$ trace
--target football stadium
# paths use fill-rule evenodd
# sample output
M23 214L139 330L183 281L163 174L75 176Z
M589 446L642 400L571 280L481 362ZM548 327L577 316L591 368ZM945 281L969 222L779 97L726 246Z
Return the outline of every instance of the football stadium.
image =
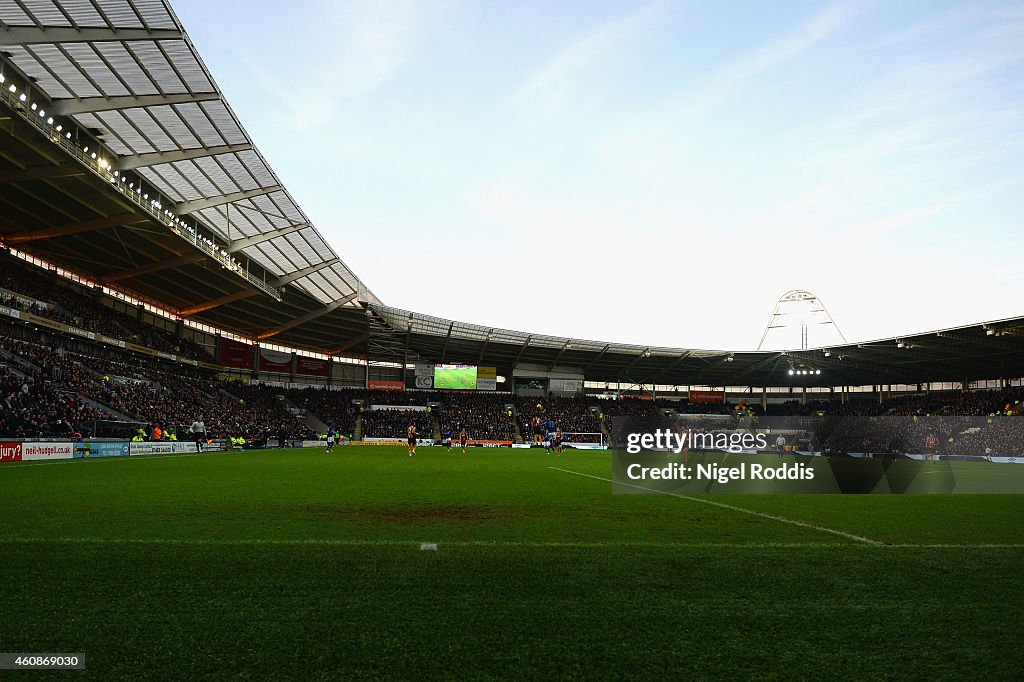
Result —
M181 17L167 0L0 0L0 625L0 679L361 679L1020 678L1024 671L1019 639L1024 608L1024 324L1019 297L1001 301L1004 317L849 343L822 299L808 289L781 291L756 351L742 338L720 350L701 349L682 334L673 347L557 336L545 324L548 312L575 306L568 284L553 278L536 327L481 323L472 304L458 320L382 299L349 266L342 234L319 227L276 173L217 82L239 91L205 62ZM645 299L642 272L605 277L594 268L593 290L624 284ZM729 300L688 280L665 299ZM601 322L615 339L638 315L612 307ZM775 280L745 273L727 292L776 288ZM518 265L495 260L492 277L515 291ZM782 331L797 335L774 349L768 341ZM378 233L376 250L387 251L390 237Z

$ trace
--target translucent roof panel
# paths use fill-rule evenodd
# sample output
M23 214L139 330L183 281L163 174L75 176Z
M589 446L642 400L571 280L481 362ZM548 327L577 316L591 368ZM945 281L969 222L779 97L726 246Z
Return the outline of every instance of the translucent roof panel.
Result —
M230 241L246 238L255 241L238 250L235 256L254 260L279 278L325 262L337 263L293 282L325 305L356 291L367 301L380 303L316 230L315 226L258 240L260 235L311 222L277 177L229 105L171 7L165 0L21 0L0 3L0 49L10 54L12 63L33 80L35 89L54 102L50 107L97 134L116 164L119 157L132 157L127 177L139 176L161 193L160 202L169 208L184 202L198 202L181 213L198 221L202 232L229 246ZM275 188L262 195L240 198L232 195Z

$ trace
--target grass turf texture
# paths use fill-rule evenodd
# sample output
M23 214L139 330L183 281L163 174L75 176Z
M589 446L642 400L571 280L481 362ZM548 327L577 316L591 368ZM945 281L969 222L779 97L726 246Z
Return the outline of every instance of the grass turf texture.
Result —
M0 468L1 651L79 651L87 656L86 678L251 676L307 679L321 677L524 677L809 676L1020 677L1024 664L1016 642L1024 601L1024 584L1018 578L1024 553L1024 495L887 496L710 496L706 499L888 543L880 546L785 522L666 495L612 495L610 483L552 470L553 466L607 479L611 468L607 453L570 452L560 458L535 451L472 449L469 455L426 447L411 459L402 447L341 447L332 452L305 450L4 465ZM963 463L998 470L1005 476L1024 476L1024 466ZM48 673L4 673L0 677L46 677ZM438 551L419 551L421 542L438 542Z

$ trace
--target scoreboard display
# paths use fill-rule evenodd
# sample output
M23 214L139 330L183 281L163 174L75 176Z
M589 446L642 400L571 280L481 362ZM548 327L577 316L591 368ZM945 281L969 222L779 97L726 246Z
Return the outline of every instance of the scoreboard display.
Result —
M453 365L443 364L434 366L434 389L464 390L477 390L477 367L470 365Z

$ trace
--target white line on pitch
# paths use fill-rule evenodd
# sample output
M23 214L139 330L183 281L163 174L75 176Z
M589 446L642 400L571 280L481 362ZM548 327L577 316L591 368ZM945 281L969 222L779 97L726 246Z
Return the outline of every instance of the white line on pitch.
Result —
M865 543L875 545L884 545L885 543L862 536L814 524L804 522L780 516L752 510L720 502L682 494L659 490L629 483L619 482L610 479L556 467L547 467L550 469L579 476L630 487L654 493L667 495L682 499L714 506L780 522L828 533Z
M43 544L52 543L87 544L217 546L326 546L349 547L401 547L418 548L426 544L432 544L458 548L513 548L570 549L635 548L668 549L677 548L702 549L728 548L733 549L823 549L855 546L848 543L832 542L762 543L701 542L691 543L635 541L605 541L585 542L563 541L540 542L528 541L454 540L436 543L423 543L417 540L373 540L313 538L309 539L228 539L180 538L24 537L0 538L0 544ZM1024 544L894 544L870 543L888 549L1023 549Z

